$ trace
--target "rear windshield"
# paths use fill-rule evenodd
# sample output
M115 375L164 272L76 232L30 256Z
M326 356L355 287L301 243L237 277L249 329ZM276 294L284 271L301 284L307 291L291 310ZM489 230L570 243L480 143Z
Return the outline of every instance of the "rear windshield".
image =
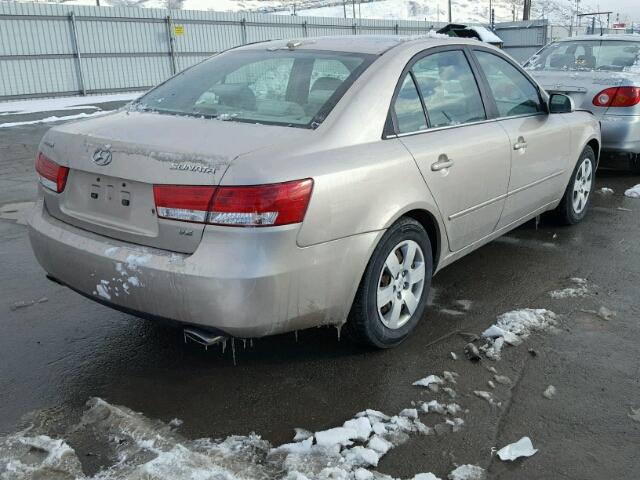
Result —
M139 111L145 111L217 118L223 120L313 128L320 124L353 82L374 59L373 55L303 50L266 50L232 50L209 59L179 74L140 98L132 107Z
M568 41L552 43L531 58L525 65L525 69L536 70L556 70L589 71L597 70L610 71L620 71L640 73L640 62L639 58L640 42L613 40L581 40L579 41Z

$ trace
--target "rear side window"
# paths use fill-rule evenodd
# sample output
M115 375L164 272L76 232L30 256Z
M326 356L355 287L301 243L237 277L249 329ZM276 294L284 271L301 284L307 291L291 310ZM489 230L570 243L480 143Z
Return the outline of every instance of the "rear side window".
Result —
M154 89L135 103L132 108L142 111L218 118L224 120L314 128L324 120L334 106L355 80L375 59L374 55L305 50L233 50L223 53L186 70Z
M397 96L393 107L396 115L398 133L409 133L427 129L427 124L426 119L422 104L415 84L410 73L407 73Z
M525 75L507 61L493 54L483 51L476 50L475 54L486 77L497 106L500 117L506 117L538 113L543 111L538 91Z
M472 70L463 52L457 50L431 54L417 61L412 69L425 104L429 121L430 127L438 127L463 124L487 119L479 90Z

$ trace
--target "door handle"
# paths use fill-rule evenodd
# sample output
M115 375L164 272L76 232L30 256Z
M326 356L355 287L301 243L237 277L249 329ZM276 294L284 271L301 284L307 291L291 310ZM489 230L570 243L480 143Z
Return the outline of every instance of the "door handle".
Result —
M448 155L443 154L438 157L438 161L436 162L431 165L431 170L435 172L436 171L438 171L452 167L454 165L454 161L451 159L446 156Z
M527 143L524 139L523 137L518 137L517 141L516 142L513 146L513 149L516 150L523 150L527 148Z

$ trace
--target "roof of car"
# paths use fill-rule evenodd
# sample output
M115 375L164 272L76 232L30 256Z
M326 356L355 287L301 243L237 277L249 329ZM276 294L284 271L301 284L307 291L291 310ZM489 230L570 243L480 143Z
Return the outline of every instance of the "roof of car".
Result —
M610 40L629 41L633 41L640 42L640 35L634 34L609 34L599 35L582 35L564 38L558 40L559 42L574 41L578 41L591 40L595 41L600 40Z
M381 54L395 47L419 42L424 44L426 48L433 46L451 44L465 44L479 42L474 39L455 38L429 32L424 35L407 36L395 35L348 35L340 36L299 38L278 40L250 44L238 48L245 49L292 49L323 50L341 52L372 54Z

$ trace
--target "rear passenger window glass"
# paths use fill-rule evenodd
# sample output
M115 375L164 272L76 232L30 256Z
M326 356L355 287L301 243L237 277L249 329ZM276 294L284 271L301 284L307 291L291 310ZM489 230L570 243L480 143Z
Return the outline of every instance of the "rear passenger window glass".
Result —
M474 52L487 79L496 103L500 117L506 117L529 114L533 114L543 111L538 92L534 85L516 68L507 61L493 54L481 51Z
M398 133L408 133L423 130L427 128L426 118L424 112L420 98L412 78L408 73L405 77L394 104L394 108L396 116Z
M474 76L469 64L463 52L457 50L432 54L416 62L412 69L424 100L427 111L430 127L438 127L462 124L487 119L479 90Z
M350 70L343 62L336 59L318 59L314 61L309 84L307 108L312 110L318 108L328 101L335 92L351 74Z

